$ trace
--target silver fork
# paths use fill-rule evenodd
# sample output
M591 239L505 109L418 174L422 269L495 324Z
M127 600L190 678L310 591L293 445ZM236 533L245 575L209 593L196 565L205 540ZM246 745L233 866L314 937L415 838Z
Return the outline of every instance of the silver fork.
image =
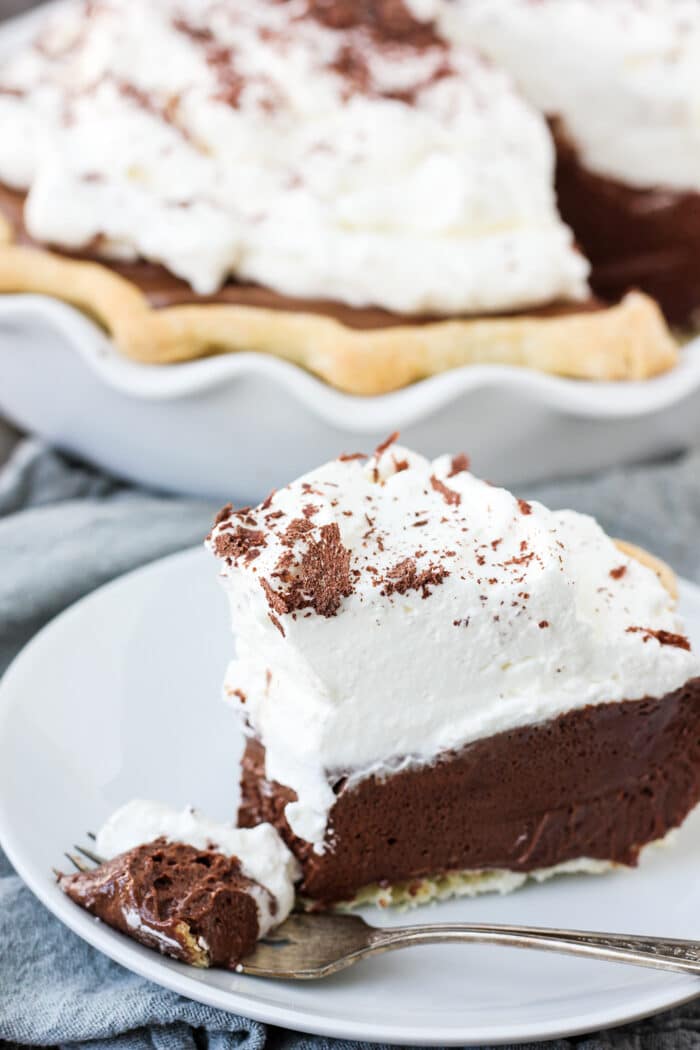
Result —
M359 916L328 913L295 913L258 943L257 948L237 967L240 972L253 976L289 979L315 979L329 976L373 955L416 945L451 943L479 943L540 950L683 973L700 977L700 942L680 939L511 925L470 923L442 923L399 927L379 928L370 925ZM93 851L80 846L74 846L84 857L96 864L104 862ZM67 853L68 858L79 871L91 870L79 856Z

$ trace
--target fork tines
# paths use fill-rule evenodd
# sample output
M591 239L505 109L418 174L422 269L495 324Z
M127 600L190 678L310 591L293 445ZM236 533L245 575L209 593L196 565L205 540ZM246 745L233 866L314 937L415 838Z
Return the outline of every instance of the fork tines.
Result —
M105 863L105 859L92 850L78 844L74 844L73 849L79 852L78 854L69 852L64 853L66 857L75 868L80 872L84 873L93 870L92 865L97 866ZM87 865L86 860L92 863ZM93 839L95 835L90 835Z

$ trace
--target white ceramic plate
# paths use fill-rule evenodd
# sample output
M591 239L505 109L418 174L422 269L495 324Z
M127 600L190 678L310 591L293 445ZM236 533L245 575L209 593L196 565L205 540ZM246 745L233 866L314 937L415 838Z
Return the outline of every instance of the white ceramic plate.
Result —
M484 1044L548 1038L618 1024L689 999L700 992L699 980L622 966L491 947L443 946L389 954L319 983L269 982L221 971L197 971L153 953L95 921L61 894L52 881L51 867L64 865L63 852L129 797L142 796L198 805L223 820L236 813L236 766L241 744L232 713L219 701L221 675L231 651L227 608L209 557L196 550L168 558L106 586L62 614L27 646L8 672L0 692L0 839L16 868L42 902L79 935L132 970L192 998L274 1024L332 1036L397 1043L434 1044ZM678 835L674 848L652 850L639 871L598 876L570 876L508 896L448 902L401 916L365 909L369 921L386 923L446 920L515 922L700 938L700 811ZM700 589L682 584L682 605L695 645L700 644Z

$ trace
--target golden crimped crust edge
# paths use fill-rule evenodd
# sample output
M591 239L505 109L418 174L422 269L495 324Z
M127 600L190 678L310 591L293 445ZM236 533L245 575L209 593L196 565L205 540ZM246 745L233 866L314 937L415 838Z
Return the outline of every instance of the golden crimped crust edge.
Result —
M502 364L524 367L555 375L588 380L642 380L666 371L678 362L678 348L657 304L643 293L631 292L618 304L602 309L549 317L521 316L470 318L356 331L334 319L309 313L213 303L152 308L139 288L101 263L69 259L49 250L15 245L7 222L0 217L0 293L33 293L47 295L69 303L93 318L109 333L119 351L131 359L145 364L169 364L220 353L247 351L271 355L300 366L339 390L356 395L380 395L441 372L471 364Z

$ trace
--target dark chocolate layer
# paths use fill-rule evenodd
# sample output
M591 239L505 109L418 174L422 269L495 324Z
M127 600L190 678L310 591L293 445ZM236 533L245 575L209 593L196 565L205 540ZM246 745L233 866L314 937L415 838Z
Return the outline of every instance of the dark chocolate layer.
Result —
M425 324L446 319L436 315L402 315L377 307L354 307L335 301L319 299L303 299L286 296L260 285L230 281L212 295L200 296L185 282L174 276L162 266L146 261L123 262L101 258L98 251L71 252L51 246L53 250L70 258L101 262L139 287L154 308L191 304L220 303L302 313L310 313L332 318L351 328L362 330L372 330L408 324ZM11 223L18 243L35 247L41 247L26 231L23 217L24 195L9 189L0 183L0 211ZM546 317L602 309L604 304L592 297L584 302L574 303L553 303L546 306L515 310L513 314Z
M212 850L198 850L189 845L158 839L114 858L92 871L59 877L59 885L72 900L108 924L147 946L194 965L232 968L255 947L259 931L257 907L250 890L253 883L241 874L238 861Z
M454 870L506 869L524 873L584 857L635 866L640 849L679 825L700 799L700 677L662 698L595 705L572 711L544 723L503 732L441 756L438 761L381 779L369 776L350 789L339 779L326 840L330 846L319 856L308 843L293 836L284 818L284 805L295 798L293 791L264 779L264 749L255 739L248 742L243 762L240 824L248 827L267 820L277 826L304 868L300 892L322 904L351 898L360 887L377 882L398 882Z
M662 188L639 189L589 171L581 162L576 152L558 127L555 133L557 145L557 165L556 186L560 211L592 265L591 285L595 293L605 300L618 300L629 289L641 289L658 301L670 323L680 325L697 323L700 313L700 193L676 191Z

